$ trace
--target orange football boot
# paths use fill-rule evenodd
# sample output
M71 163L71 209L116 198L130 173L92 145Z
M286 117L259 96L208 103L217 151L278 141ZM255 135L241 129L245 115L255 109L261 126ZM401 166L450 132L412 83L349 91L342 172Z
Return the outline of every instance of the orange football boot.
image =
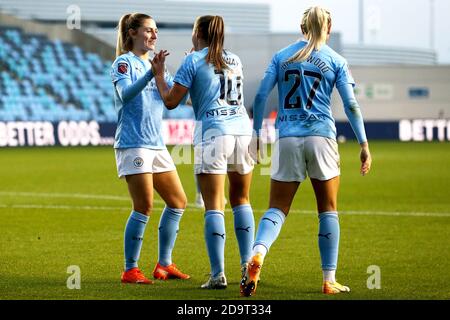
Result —
M174 263L171 264L167 266L163 266L158 262L155 267L153 273L153 277L156 279L162 280L175 279L181 279L185 280L190 278L190 276L181 272L176 266Z
M331 283L333 282L327 281L326 280L323 284L322 288L322 292L326 294L331 294L346 293L350 292L350 288L346 286L342 285L337 282Z
M122 273L121 280L122 283L139 284L153 284L152 280L147 279L141 271L141 270L136 267L137 268L132 268Z
M241 281L240 286L240 292L241 296L252 296L256 292L256 288L259 281L260 273L263 259L262 255L259 253L252 257L252 258L248 265L247 269Z

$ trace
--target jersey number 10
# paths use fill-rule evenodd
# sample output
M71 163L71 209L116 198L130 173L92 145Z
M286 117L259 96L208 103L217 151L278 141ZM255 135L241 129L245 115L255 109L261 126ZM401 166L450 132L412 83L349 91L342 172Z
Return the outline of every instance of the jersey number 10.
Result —
M240 106L242 103L242 77L238 75L235 75L231 73L226 73L226 74L222 71L215 70L215 74L219 75L221 88L219 100L224 103L232 106Z
M288 93L285 98L284 103L284 109L297 109L302 107L300 95L296 94L297 90L301 83L301 74L300 70L296 69L291 70L286 70L284 77L284 81L289 81L289 76L294 76L295 81L293 86ZM306 105L306 109L311 109L314 97L315 97L316 91L323 76L319 73L305 70L303 72L303 76L307 77L311 77L315 78L312 88L308 97L308 100ZM290 102L294 96L295 99L294 102Z

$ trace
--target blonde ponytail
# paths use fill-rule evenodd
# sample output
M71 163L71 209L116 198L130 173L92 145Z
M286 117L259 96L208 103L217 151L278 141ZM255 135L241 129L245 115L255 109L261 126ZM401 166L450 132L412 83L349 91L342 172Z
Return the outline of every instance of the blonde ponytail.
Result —
M127 24L128 26L127 22L131 14L124 14L119 21L117 29L118 29L117 39L116 50L116 57L117 57L123 54L125 50L124 49L124 44L128 39Z
M331 16L329 12L322 7L316 6L317 7L312 7L306 10L303 16L301 26L302 31L305 35L308 41L309 41L307 45L294 54L291 58L289 58L288 62L302 62L308 59L308 58L314 50L319 50L325 44L327 39L328 29L331 24Z

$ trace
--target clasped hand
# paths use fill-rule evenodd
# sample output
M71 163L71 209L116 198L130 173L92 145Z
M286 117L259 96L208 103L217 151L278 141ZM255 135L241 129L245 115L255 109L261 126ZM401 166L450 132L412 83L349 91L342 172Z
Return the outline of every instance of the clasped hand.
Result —
M152 71L155 77L160 76L164 76L165 66L165 59L170 53L166 50L161 50L154 56L153 60L149 60L152 66Z

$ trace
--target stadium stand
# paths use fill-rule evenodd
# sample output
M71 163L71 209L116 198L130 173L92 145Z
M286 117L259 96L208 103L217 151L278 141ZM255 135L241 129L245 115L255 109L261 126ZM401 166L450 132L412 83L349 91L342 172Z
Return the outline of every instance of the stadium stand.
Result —
M2 71L0 85L0 118L7 121L49 121L72 120L78 121L95 119L100 122L112 122L116 120L112 95L112 86L108 74L111 62L102 60L98 55L91 53L86 53L77 46L59 41L51 41L44 36L33 34L25 34L20 28L2 27L0 34L0 62Z
M109 74L111 61L103 60L96 54L84 52L79 46L55 40L49 40L46 36L35 34L26 34L20 28L2 26L0 30L0 65L1 69L0 82L0 118L4 121L50 121L55 122L65 120L81 121L95 120L99 122L116 122L116 116L112 94L113 90ZM165 112L166 118L193 118L192 108L184 106L180 110Z

